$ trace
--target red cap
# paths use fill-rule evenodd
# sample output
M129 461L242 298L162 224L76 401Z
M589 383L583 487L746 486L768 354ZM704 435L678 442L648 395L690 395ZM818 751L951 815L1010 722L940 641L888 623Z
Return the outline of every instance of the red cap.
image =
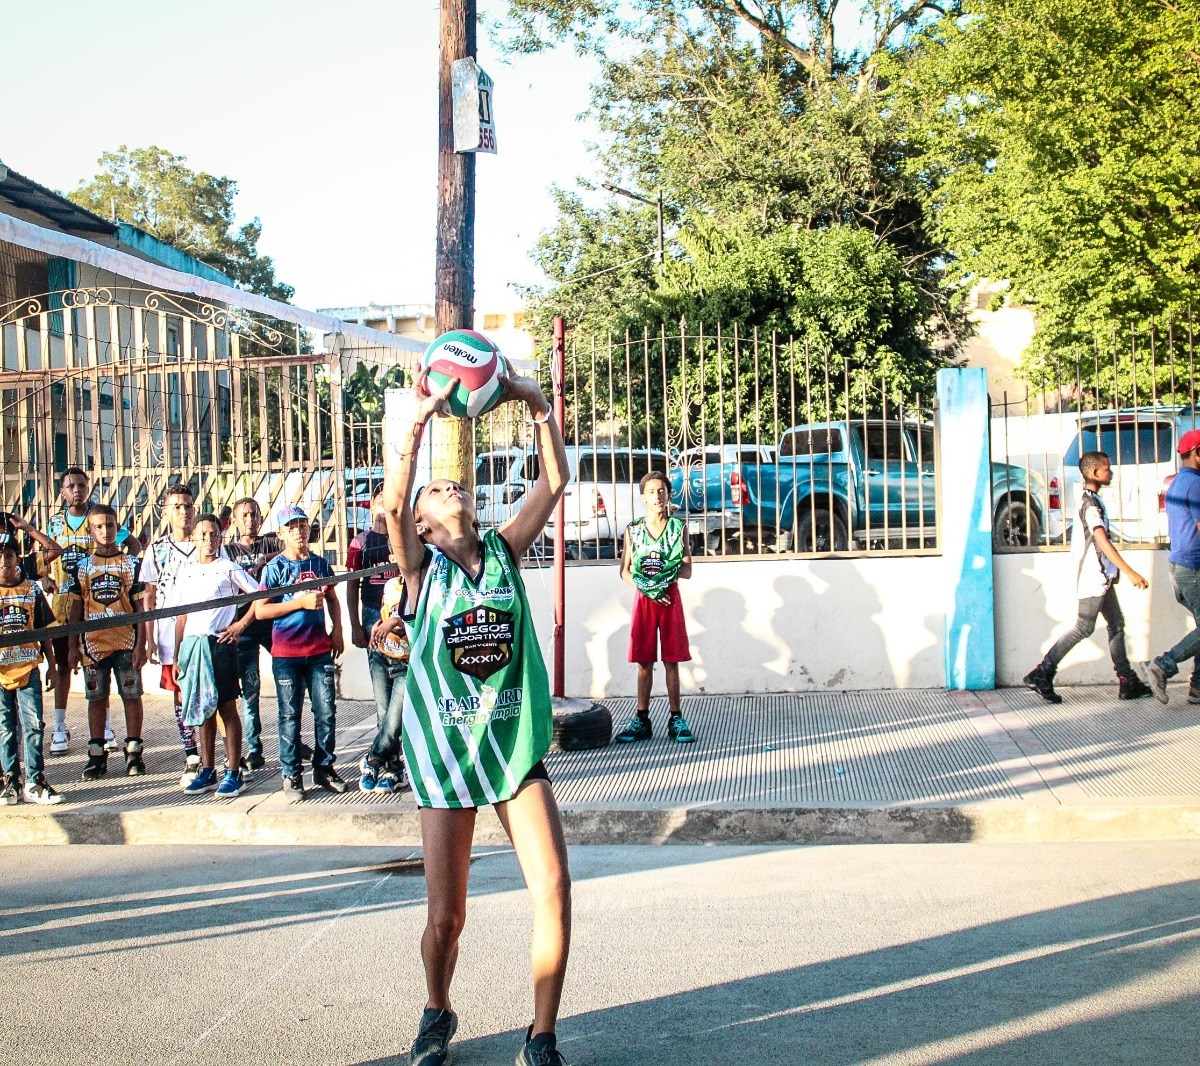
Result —
M1196 429L1192 429L1184 433L1180 438L1177 445L1177 450L1180 455L1184 455L1196 448L1200 446L1200 430Z

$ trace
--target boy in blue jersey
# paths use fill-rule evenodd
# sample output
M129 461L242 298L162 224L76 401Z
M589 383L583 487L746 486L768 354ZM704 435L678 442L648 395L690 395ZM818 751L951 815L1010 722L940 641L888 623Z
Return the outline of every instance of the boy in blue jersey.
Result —
M334 768L336 719L333 660L344 650L340 605L335 595L321 588L295 592L259 602L258 617L272 621L272 667L277 693L279 724L279 753L286 801L300 802L305 796L299 746L299 731L305 691L310 697L315 726L312 778L314 786L340 794L348 788ZM332 576L332 569L323 557L308 552L309 521L304 509L292 504L279 511L277 523L283 550L263 568L261 582L263 589L286 587L314 579ZM330 630L325 631L326 610L329 614Z
M1165 494L1170 541L1168 565L1176 600L1191 613L1197 627L1172 648L1155 659L1137 665L1137 669L1160 703L1168 704L1167 681L1179 672L1179 664L1192 658L1193 666L1187 701L1191 704L1200 704L1200 607L1200 430L1193 429L1184 433L1178 441L1177 450L1180 455L1180 469Z

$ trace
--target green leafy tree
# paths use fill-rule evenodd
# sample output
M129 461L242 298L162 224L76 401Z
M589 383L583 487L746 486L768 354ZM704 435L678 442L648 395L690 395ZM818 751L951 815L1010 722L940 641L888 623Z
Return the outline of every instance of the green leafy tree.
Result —
M929 388L934 370L951 359L963 324L944 272L944 251L928 234L918 183L910 173L904 130L884 105L877 69L880 52L924 17L928 5L869 4L867 47L852 53L837 48L831 4L632 0L626 3L513 0L509 15L519 30L513 47L535 48L564 38L601 58L601 76L593 91L594 110L607 139L600 166L617 183L642 191L663 189L670 241L661 272L650 255L657 242L655 208L616 198L594 207L584 195L559 191L559 223L536 245L535 256L552 284L533 295L537 331L545 337L552 314L562 314L583 332L640 338L679 324L737 326L741 336L779 334L776 353L792 353L779 386L790 398L807 387L791 377L805 358L845 382L847 375L882 377L893 394ZM706 405L730 425L764 409L756 357L740 347L717 399L681 390L691 414ZM636 439L641 379L632 358L628 404L617 389L610 400ZM669 376L680 371L681 342L664 346ZM582 374L589 397L606 396L605 383Z
M263 226L257 217L235 228L234 205L238 185L234 180L191 169L184 158L157 146L131 149L123 145L116 151L101 154L98 174L67 194L73 202L104 216L131 223L185 253L227 274L246 290L284 302L289 301L295 289L277 279L272 259L257 252Z
M1111 389L1120 403L1132 396L1128 328L1187 316L1200 287L1200 14L1194 2L1166 0L1101 0L1084 6L1069 0L967 0L962 18L944 18L925 28L885 69L916 149L913 168L921 184L935 234L951 251L950 268L960 279L1009 279L1013 299L1032 306L1040 326L1024 368L1028 377L1071 375L1094 364L1097 343L1103 352L1094 389ZM1106 382L1114 335L1124 363ZM1150 392L1149 360L1142 360L1139 383L1143 397Z

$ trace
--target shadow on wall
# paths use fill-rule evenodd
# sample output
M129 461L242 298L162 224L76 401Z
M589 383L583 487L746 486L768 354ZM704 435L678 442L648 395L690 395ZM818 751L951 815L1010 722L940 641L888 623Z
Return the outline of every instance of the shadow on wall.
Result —
M686 611L692 660L681 668L682 691L694 694L753 693L941 686L944 615L939 611L920 615L921 608L940 605L936 588L922 601L940 559L885 559L858 563L847 560L802 561L792 574L776 563L726 562L704 564L704 570L727 582L705 588ZM622 590L627 594L612 601L621 618L611 629L608 607L587 620L593 632L607 630L601 653L611 668L610 684L602 685L601 665L594 663L593 688L602 687L601 698L634 692L636 670L627 660L633 590ZM908 566L925 568L911 571L892 597L883 597L864 569L882 582L890 582ZM656 671L656 691L662 691L661 671Z

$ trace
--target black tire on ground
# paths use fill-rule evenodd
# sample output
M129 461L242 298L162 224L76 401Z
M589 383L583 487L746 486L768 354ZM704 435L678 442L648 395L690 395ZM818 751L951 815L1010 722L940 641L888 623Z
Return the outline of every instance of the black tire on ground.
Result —
M571 700L554 709L552 750L565 752L589 750L604 747L610 743L612 735L612 720L610 712L604 705L580 700Z
M802 509L795 525L795 533L792 550L798 552L813 552L846 551L849 547L849 539L847 527L842 517L827 510Z
M1006 548L1035 546L1041 541L1041 524L1037 514L1025 500L1005 497L997 509L993 523L993 543L995 547Z

